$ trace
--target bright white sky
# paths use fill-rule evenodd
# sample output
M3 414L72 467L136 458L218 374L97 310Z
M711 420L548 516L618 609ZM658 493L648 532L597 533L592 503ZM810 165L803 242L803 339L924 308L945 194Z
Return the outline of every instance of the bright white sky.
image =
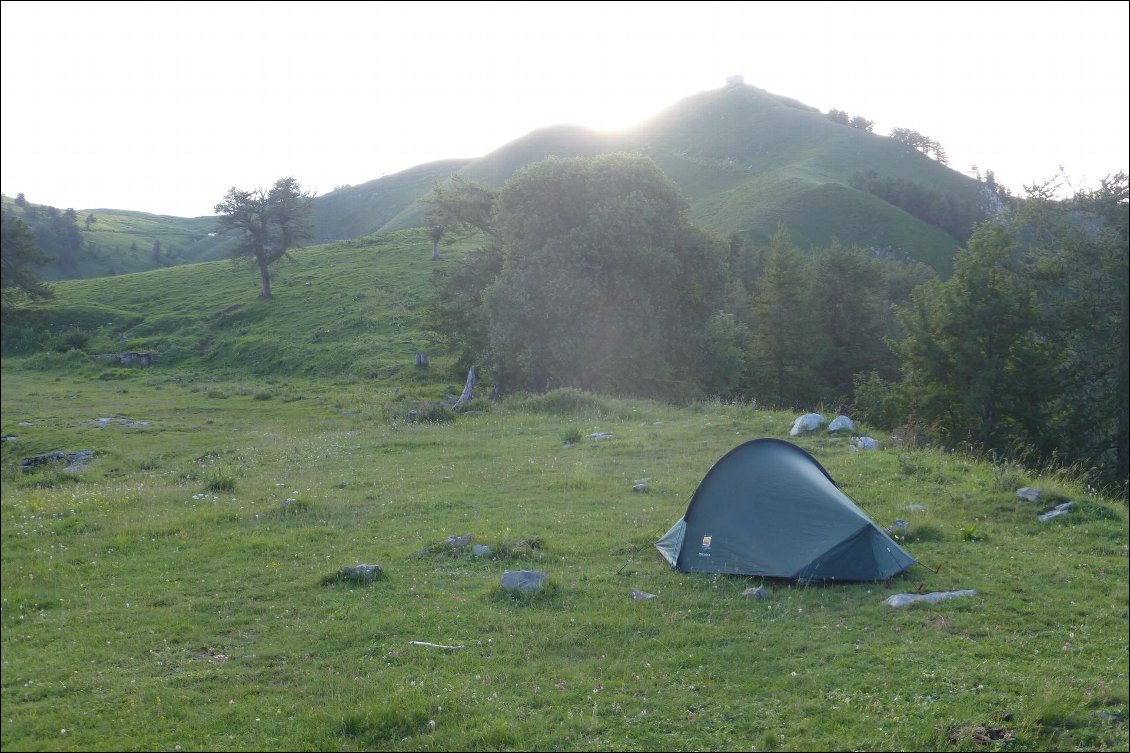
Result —
M230 187L262 188L287 175L320 194L440 159L481 156L537 128L569 122L604 131L632 126L695 93L721 87L728 75L826 111L834 107L872 119L882 135L900 125L938 140L956 170L989 169L1012 190L1054 177L1062 166L1075 188L1092 188L1109 173L1128 170L1130 30L1127 2L572 2L4 2L2 6L2 151L0 189L9 197L23 191L31 202L81 209L114 208L180 216L207 216Z

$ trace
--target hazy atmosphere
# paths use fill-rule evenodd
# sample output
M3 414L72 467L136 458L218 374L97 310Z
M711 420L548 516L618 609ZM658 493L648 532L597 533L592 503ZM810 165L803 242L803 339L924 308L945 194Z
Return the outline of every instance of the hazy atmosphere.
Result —
M1078 189L1128 165L1128 4L1123 3L943 3L663 3L645 7L635 3L292 3L278 13L259 3L3 3L2 191L58 207L127 209L189 217L207 215L229 187L258 188L288 174L319 194L439 159L480 156L536 128L570 122L600 130L630 127L693 94L722 86L728 75L743 75L746 83L827 111L833 107L874 120L876 134L908 126L940 142L956 170L989 169L1014 192L1063 170Z

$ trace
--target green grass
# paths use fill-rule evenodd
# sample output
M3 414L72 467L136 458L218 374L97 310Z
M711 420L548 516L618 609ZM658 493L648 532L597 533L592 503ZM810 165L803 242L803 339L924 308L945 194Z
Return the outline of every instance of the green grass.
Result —
M82 333L86 353L106 353L124 350L150 351L164 367L208 369L212 373L269 375L296 374L408 381L418 386L446 384L451 361L436 353L430 370L414 367L415 351L429 351L431 343L418 324L428 299L431 270L449 261L432 262L430 241L422 230L386 234L294 251L291 260L273 264L274 299L259 299L257 274L245 266L226 260L113 277L57 283L57 298L4 315L4 354L55 348ZM49 367L51 359L43 355L26 368Z
M216 218L211 216L186 218L119 209L76 208L77 221L84 247L75 269L67 269L58 261L37 270L41 278L48 280L82 278L133 273L161 267L219 258L226 254L225 239L215 235ZM14 197L2 196L2 211L12 211L31 225L24 209L16 206ZM154 261L154 242L160 242L161 262ZM95 220L88 227L85 220L92 214Z
M917 749L1126 750L1128 531L1126 503L1097 497L1065 475L886 444L880 452L853 452L847 438L819 434L797 440L882 527L902 517L912 525L897 536L922 564L892 583L818 587L770 581L770 601L743 599L740 593L762 579L675 574L653 544L681 516L702 477L730 448L758 436L785 437L796 415L710 400L681 408L565 390L446 408L464 380L436 353L430 369L415 368L413 354L429 345L421 324L433 262L426 233L411 230L302 250L276 269L275 299L260 301L254 272L223 261L57 285L57 298L5 316L0 393L0 458L0 641L3 750L458 750ZM1025 484L1078 503L1070 515L1044 524L1013 492ZM21 473L19 459L52 451L94 450L93 462L77 474L53 465ZM546 570L552 587L540 596L514 597L498 587L505 569ZM881 601L893 592L976 589L978 597L892 610ZM86 355L123 349L153 351L159 357L150 369L127 369ZM491 547L491 556L421 551L463 534ZM367 584L334 577L356 564L378 564L385 576ZM659 596L650 602L629 598L632 587Z
M1127 516L1124 504L1095 497L1068 481L1010 469L1019 481L1077 500L1076 512L1042 525L987 462L923 450L853 453L846 438L816 435L798 440L877 522L911 521L902 543L923 563L892 583L807 588L773 581L770 601L743 599L740 591L762 580L670 572L652 544L683 512L701 477L729 448L758 435L785 437L794 415L714 402L680 408L566 392L514 400L442 423L396 421L392 386L302 376L229 380L208 371L148 370L124 386L74 366L34 372L6 358L2 377L3 449L2 685L4 750L402 750L981 749L977 729L1008 730L1007 750L1127 749ZM95 461L80 474L18 471L18 458L51 449L95 449ZM498 588L504 569L545 569L552 585L546 594L516 598ZM918 590L977 589L978 597L894 610L880 603L887 595ZM455 535L493 546L495 557L419 552ZM386 574L370 584L334 580L341 567L378 563ZM565 426L614 435L563 448ZM147 423L91 425L101 415ZM653 602L632 600L631 587L659 595ZM634 479L649 477L650 494L632 493Z

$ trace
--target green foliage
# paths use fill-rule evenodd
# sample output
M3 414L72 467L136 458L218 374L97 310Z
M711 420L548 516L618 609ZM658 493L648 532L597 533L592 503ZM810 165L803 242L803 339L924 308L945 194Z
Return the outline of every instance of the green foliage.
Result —
M700 332L711 313L708 302L720 288L722 277L721 245L697 233L686 223L686 203L650 160L620 155L590 159L550 160L528 167L514 176L499 194L497 216L504 249L503 270L483 295L495 372L508 385L565 385L618 393L653 395L687 390L679 382L697 383L698 354L693 333Z
M814 262L813 280L810 304L819 322L820 334L826 348L818 365L822 387L833 395L848 395L852 393L855 374L872 369L892 379L897 374L897 357L887 344L899 331L890 302L890 293L887 282L888 269L894 265L884 263L857 249L845 249L834 245L817 252ZM806 360L815 360L810 354Z
M11 199L5 195L2 200L5 213L21 219L54 246L42 248L56 258L40 269L41 277L50 280L89 278L140 272L162 266L221 258L226 254L225 240L216 234L216 217L183 218L125 210L101 209L96 215L91 210L78 210L72 218L55 208ZM61 236L43 225L50 223L62 224L68 222ZM74 250L62 256L59 242L69 243ZM159 246L161 250L159 263L150 250Z
M853 187L869 192L898 207L927 223L944 231L960 242L967 242L976 224L986 219L987 213L974 194L960 198L954 193L946 192L902 178L884 177L870 169L853 175L850 182Z
M221 468L211 468L207 471L204 483L204 487L207 491L215 493L226 493L235 491L236 487L236 478L229 470Z
M1080 193L1068 202L1053 201L1036 192L1014 218L981 225L957 259L953 278L919 287L901 317L907 334L900 347L906 386L919 416L948 447L968 446L1048 463L1082 464L1097 485L1125 489L1128 464L1128 368L1127 177L1122 174L1107 179L1098 191Z
M889 430L894 428L904 421L910 413L910 406L898 384L884 380L875 370L855 374L853 378L852 397L852 414L860 421Z
M765 271L760 279L752 302L755 326L749 363L752 371L750 389L761 401L781 405L795 405L813 401L820 393L817 367L825 356L826 341L812 304L811 263L794 245L783 228L773 237L768 252Z
M582 440L582 434L579 428L575 427L571 427L564 431L561 437L563 443L574 445L578 443Z
M52 290L40 281L36 269L51 260L41 249L32 233L21 220L5 212L0 215L2 234L0 241L0 301L5 311L20 298L50 298L53 294Z
M539 395L525 396L516 396L508 403L528 412L561 416L574 416L587 415L591 416L614 415L618 412L613 401L593 393L573 388L559 388Z
M970 542L976 542L984 539L984 534L975 523L959 528L960 537L963 541Z
M912 129L901 127L895 127L890 134L892 140L905 144L924 154L931 156L945 165L948 161L945 151L938 142Z
M215 212L219 215L218 226L222 232L234 234L238 241L232 252L233 257L250 259L260 272L260 298L272 298L271 279L268 268L270 264L287 255L288 251L310 240L314 234L311 219L312 194L304 192L295 178L287 177L278 180L269 190L259 189L252 191L231 188L220 203L215 206Z

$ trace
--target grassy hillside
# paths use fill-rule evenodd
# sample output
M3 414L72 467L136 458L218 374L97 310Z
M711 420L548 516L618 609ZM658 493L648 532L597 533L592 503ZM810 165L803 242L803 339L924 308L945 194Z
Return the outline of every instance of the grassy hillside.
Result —
M724 234L739 233L762 241L784 226L801 246L828 246L834 239L845 245L858 245L887 255L922 261L944 275L950 271L953 254L965 241L852 184L855 175L866 171L932 192L937 199L977 206L984 204L982 185L895 140L836 123L812 108L750 86L731 86L689 97L636 128L620 133L599 133L569 126L541 129L468 164L459 172L470 180L499 187L516 169L551 156L587 156L621 150L650 156L689 199L694 223ZM402 216L396 226L418 225L423 212Z
M323 243L336 240L356 238L378 232L420 226L426 209L417 201L430 192L435 182L445 180L467 164L469 160L444 160L423 165L359 185L342 188L316 198L313 203L317 242Z
M858 245L886 255L922 261L947 276L954 254L966 239L908 212L906 208L853 185L853 177L871 171L879 181L893 181L903 190L927 194L929 206L990 207L983 185L894 140L836 123L811 107L751 86L729 86L686 98L637 127L618 133L599 133L575 125L541 128L480 158L437 161L317 197L313 203L317 243L421 226L426 209L420 202L437 182L457 172L473 181L500 187L517 169L551 156L570 157L624 151L651 156L689 199L693 222L723 234L738 233L765 240L783 225L801 246ZM154 268L153 242L160 240L166 264L220 258L226 249L210 234L214 218L181 219L110 210L93 210L99 220L86 231L84 209L78 216L90 252L77 264L50 267L44 274L49 279L117 274Z
M891 582L826 586L671 572L653 544L682 515L700 479L723 454L748 438L785 436L794 416L754 405L707 402L679 408L564 391L492 403L478 398L458 414L441 406L462 384L438 358L427 371L413 366L413 352L426 346L421 317L432 268L430 240L418 229L305 249L277 270L274 300L260 301L254 271L222 261L57 285L57 298L3 320L5 352L0 373L0 521L3 750L468 750L914 749L1125 750L1128 743L1128 523L1125 502L1099 497L1065 476L900 445L881 433L879 451L855 452L848 438L821 433L796 439L879 525L908 522L895 533L921 564ZM142 348L159 354L154 367L133 370L68 352L20 352L46 325L58 351L85 338L86 352ZM503 571L540 568L551 578L547 593L518 599L498 588ZM895 609L882 603L891 594L976 589L977 596ZM51 463L20 471L23 457L92 449L91 464L73 473ZM385 576L369 585L336 580L340 568L378 563ZM479 558L445 547L446 538L465 534L493 550ZM1067 498L1077 505L1067 516L1042 524L1035 514ZM1044 503L1022 502L1014 492L1024 484L1044 490ZM767 602L741 596L758 584L772 591ZM631 588L658 598L633 600Z
M375 236L294 251L292 260L273 264L275 298L259 299L257 273L239 262L218 261L109 278L71 281L57 285L57 297L14 312L3 320L5 353L19 353L44 348L63 350L70 344L82 344L87 352L151 351L162 364L182 368L203 367L227 373L333 375L348 374L364 379L414 370L414 353L429 346L418 324L433 267L446 261L431 262L431 244L423 229Z
M45 249L57 257L56 261L40 269L39 275L46 280L74 279L123 274L223 257L227 251L225 240L215 235L216 217L185 218L113 209L85 209L75 211L82 247L71 264L58 250ZM3 196L3 211L11 212L34 230L46 217L47 207L42 205L18 206L13 198ZM88 224L87 217L94 220Z

